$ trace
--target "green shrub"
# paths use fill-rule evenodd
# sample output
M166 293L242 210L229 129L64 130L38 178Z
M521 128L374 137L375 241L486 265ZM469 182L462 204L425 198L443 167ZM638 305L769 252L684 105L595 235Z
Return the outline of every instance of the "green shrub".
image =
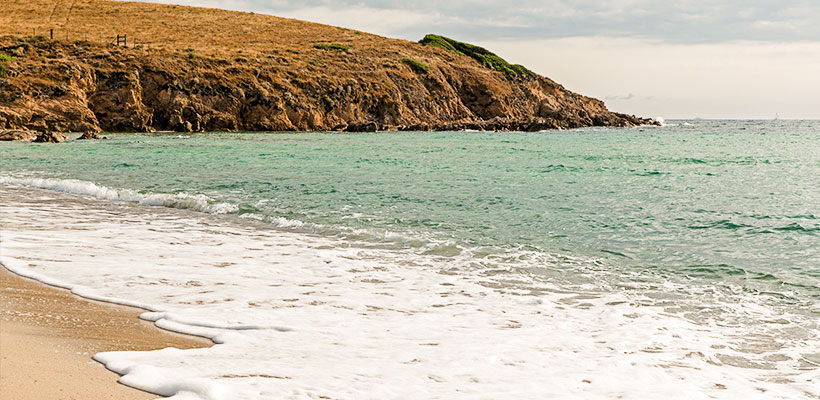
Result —
M418 43L430 46L438 47L453 53L468 56L476 60L486 67L498 71L505 73L510 78L523 77L533 75L531 71L519 64L510 64L504 59L484 48L470 44L454 40L440 35L428 34Z
M409 66L414 71L418 73L427 73L429 66L420 62L407 58L405 58L401 60L401 61Z
M349 49L349 47L343 45L337 44L314 44L313 47L317 49L326 50L331 50L342 51L347 52Z
M465 54L459 51L453 43L460 43L453 40L440 35L428 34L423 39L418 42L423 45L427 45L441 48L450 52L463 55Z
M5 62L12 61L15 59L14 58L5 54L0 53L0 62ZM5 65L1 63L0 64L0 77L4 76L5 74Z
M190 59L194 59L198 57L197 56L194 52L190 52L188 55L189 60Z

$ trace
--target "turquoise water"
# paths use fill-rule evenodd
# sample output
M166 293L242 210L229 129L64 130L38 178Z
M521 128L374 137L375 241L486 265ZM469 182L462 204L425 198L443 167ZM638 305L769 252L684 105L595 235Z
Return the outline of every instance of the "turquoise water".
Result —
M289 229L336 236L447 257L469 257L486 274L490 258L516 272L565 283L585 283L578 270L555 263L539 267L538 254L593 260L599 273L617 277L608 283L647 279L697 283L724 282L748 292L770 295L774 301L809 306L820 299L820 121L691 121L661 128L609 129L596 128L546 133L486 133L470 132L346 134L315 133L287 134L212 133L187 136L114 134L109 141L79 141L58 145L2 143L1 176L32 176L89 181L109 187L143 192L205 194L214 201L238 205L237 214L277 224Z
M820 121L679 121L669 126L625 129L598 128L538 133L441 132L354 134L315 133L113 134L110 140L46 144L0 143L0 255L5 267L73 285L78 292L164 311L159 323L188 333L204 330L229 339L205 352L121 354L109 360L117 371L138 370L124 365L172 366L171 372L147 375L141 384L156 385L154 376L174 376L178 384L196 376L243 398L281 397L261 393L326 394L328 398L395 396L394 387L411 387L425 398L472 396L477 393L502 393L520 397L645 398L818 398L820 359Z

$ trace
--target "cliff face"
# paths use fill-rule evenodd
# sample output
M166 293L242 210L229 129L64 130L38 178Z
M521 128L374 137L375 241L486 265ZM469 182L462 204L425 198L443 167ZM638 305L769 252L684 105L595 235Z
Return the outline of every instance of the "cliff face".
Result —
M589 126L630 126L652 122L608 111L601 101L572 93L547 78L530 73L505 72L467 54L435 46L378 37L344 29L279 18L215 10L178 7L199 15L202 32L209 32L207 16L226 16L240 22L281 25L278 37L268 37L265 42L234 45L220 42L221 33L205 44L191 38L190 47L183 48L184 38L172 37L132 49L88 41L52 40L41 36L0 35L0 54L7 55L0 80L0 129L30 129L40 131L77 132L122 131L146 132L155 130L198 131L387 130L466 129L535 130ZM176 7L149 4L90 1L85 9L96 6L98 12L116 4L136 10L158 9L173 17ZM106 21L105 17L78 15L73 21L87 21L88 27ZM11 0L10 14L14 14L16 1Z

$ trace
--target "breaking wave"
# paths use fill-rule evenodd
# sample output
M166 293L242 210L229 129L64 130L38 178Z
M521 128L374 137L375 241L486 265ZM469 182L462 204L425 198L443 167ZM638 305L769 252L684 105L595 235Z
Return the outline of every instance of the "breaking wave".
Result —
M172 208L192 210L212 214L226 214L238 211L238 206L233 204L217 202L203 194L191 194L183 192L174 194L156 193L142 193L127 189L115 189L89 182L71 179L25 178L7 177L0 177L0 184L11 184L27 186L67 193L94 197L98 199L120 201Z

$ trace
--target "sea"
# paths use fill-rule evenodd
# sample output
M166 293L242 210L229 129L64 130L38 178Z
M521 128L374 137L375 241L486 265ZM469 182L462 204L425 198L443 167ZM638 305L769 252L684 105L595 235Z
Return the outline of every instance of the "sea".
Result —
M68 289L81 296L145 308L141 318L163 329L207 337L216 344L204 349L98 353L93 358L120 375L122 384L180 399L820 399L820 121L692 121L669 121L663 127L599 128L541 132L475 132L107 134L108 140L71 141L61 144L0 143L0 262L15 273Z

